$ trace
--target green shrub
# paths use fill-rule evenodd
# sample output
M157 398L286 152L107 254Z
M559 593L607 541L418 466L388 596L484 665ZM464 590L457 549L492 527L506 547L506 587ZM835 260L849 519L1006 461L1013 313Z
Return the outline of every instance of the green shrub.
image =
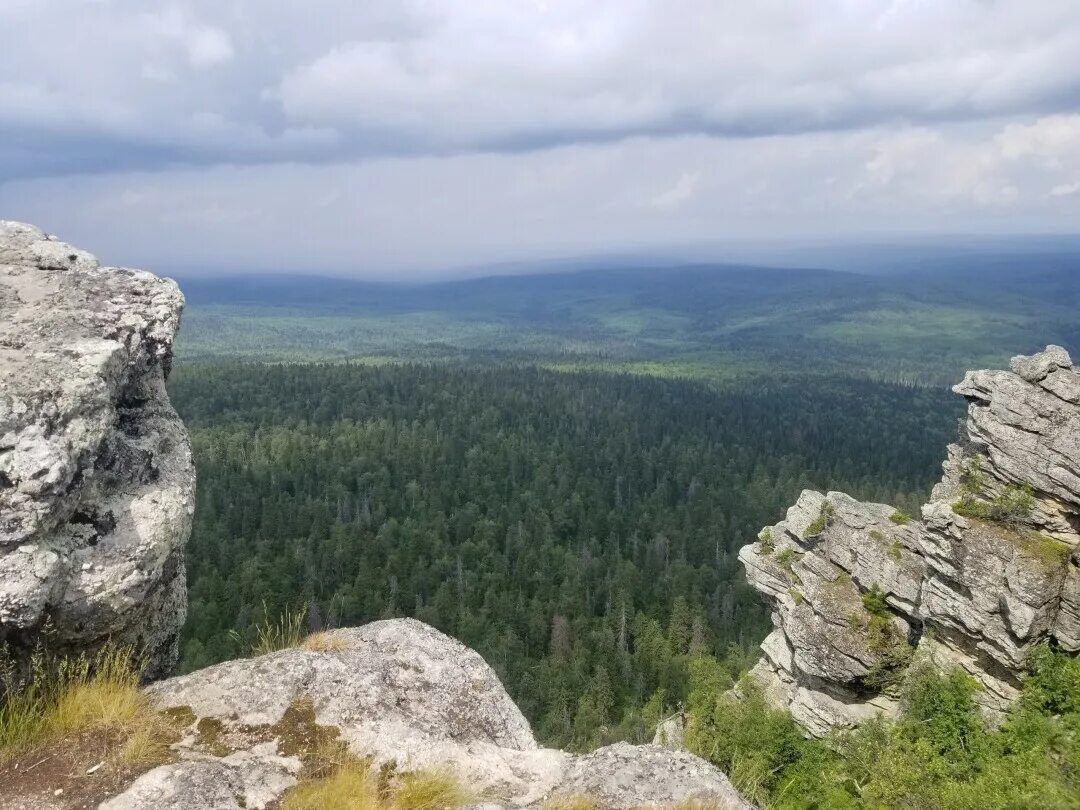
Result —
M952 508L955 513L964 517L988 520L990 515L988 503L965 494L957 501L952 504Z
M862 604L867 614L866 625L867 647L879 658L870 668L863 681L867 687L878 690L897 684L900 680L912 657L913 649L906 638L896 627L887 605L886 594L876 582L868 591L862 594Z
M890 516L890 521L898 525L908 525L911 521L911 517L901 510L895 510Z
M972 456L960 465L960 475L961 489L964 494L975 496L980 496L986 486L986 472L982 469L982 456Z
M770 708L755 681L748 677L738 682L742 700L716 688L719 666L714 660L700 659L691 663L688 705L691 719L685 734L689 749L713 762L730 777L733 783L749 801L765 806L771 798L784 791L793 776L788 771L808 755L808 749L823 747L820 742L805 739L802 731L788 713ZM828 759L830 754L819 752Z
M1022 486L1008 485L1003 492L988 501L980 499L969 493L964 493L960 499L952 505L953 510L962 516L997 522L1016 530L1029 519L1034 509L1035 502L1031 487L1027 485Z
M942 673L922 666L907 675L898 721L872 720L852 731L834 733L825 741L805 739L789 714L771 709L754 683L740 682L743 701L726 694L719 662L698 661L692 668L687 741L691 749L724 769L748 798L763 808L860 808L969 810L975 808L1076 808L1080 794L1080 659L1042 645L1029 654L1029 674L1019 698L999 731L989 730L974 703L978 684L963 672Z
M862 594L861 598L864 609L873 616L888 616L889 614L885 593L879 584L875 583L871 585L870 589Z
M765 528L758 536L760 547L760 552L767 555L772 554L775 549L775 543L773 534L770 528Z
M792 547L788 546L779 551L774 558L778 565L790 572L793 563L798 555Z
M1025 484L1021 487L1009 485L1002 493L991 500L990 511L991 519L1012 526L1018 526L1029 519L1034 509L1035 503L1030 485Z
M826 500L822 504L818 517L807 526L805 533L806 539L815 538L821 535L830 524L835 514L835 510L832 504Z

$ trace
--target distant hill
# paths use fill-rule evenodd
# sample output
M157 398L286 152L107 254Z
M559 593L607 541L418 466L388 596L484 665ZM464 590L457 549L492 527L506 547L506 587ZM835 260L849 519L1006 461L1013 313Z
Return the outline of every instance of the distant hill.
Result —
M565 367L606 367L635 372L720 379L760 372L837 372L924 383L949 382L970 365L996 365L1014 353L1036 351L1050 342L1080 349L1080 252L1053 251L1027 255L972 254L916 258L900 272L862 274L825 269L716 264L609 269L503 276L424 284L386 284L331 278L271 276L181 280L189 302L178 350L185 357L231 356L258 359L467 359L475 361L516 360Z

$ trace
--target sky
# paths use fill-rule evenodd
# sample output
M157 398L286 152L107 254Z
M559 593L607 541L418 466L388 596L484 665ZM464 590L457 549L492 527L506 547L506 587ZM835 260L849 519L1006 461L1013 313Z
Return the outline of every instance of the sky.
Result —
M1075 0L534 0L188 0L0 0L0 217L33 222L109 262L174 273L319 272L386 278L426 277L501 262L740 240L853 239L868 235L1080 233L1080 3Z

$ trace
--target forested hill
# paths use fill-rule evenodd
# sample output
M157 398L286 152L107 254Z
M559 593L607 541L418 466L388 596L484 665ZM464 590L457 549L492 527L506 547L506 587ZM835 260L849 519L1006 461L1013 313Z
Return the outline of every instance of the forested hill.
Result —
M1080 251L1033 255L971 256L911 265L903 271L876 276L820 269L705 264L671 267L601 269L411 285L374 284L340 279L273 277L184 280L189 303L177 348L182 358L239 357L251 359L390 359L516 360L561 367L619 369L641 373L713 379L743 378L759 373L838 374L943 385L955 381L967 367L1000 366L1013 354L1038 350L1049 342L1080 349Z
M910 508L924 498L938 471L940 449L955 431L956 403L942 391L863 381L810 380L798 383L763 380L720 390L695 382L595 373L559 373L528 367L481 368L422 363L363 368L349 364L256 365L177 363L170 385L172 398L191 431L199 479L195 526L187 552L191 608L183 642L183 668L191 669L243 653L260 618L305 608L311 625L356 625L382 616L411 615L435 625L483 653L546 741L583 748L606 739L650 737L649 718L685 696L689 653L749 650L761 640L768 622L764 608L747 586L734 553L762 525L775 520L803 487L835 488Z

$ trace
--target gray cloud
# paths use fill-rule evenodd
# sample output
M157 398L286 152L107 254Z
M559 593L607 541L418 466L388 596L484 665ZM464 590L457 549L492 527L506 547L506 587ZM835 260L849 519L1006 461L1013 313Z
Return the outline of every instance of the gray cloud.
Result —
M0 177L183 164L342 160L392 154L447 154L477 150L511 151L640 135L708 134L740 137L864 127L889 122L930 123L1079 110L1080 103L1080 7L1072 0L978 0L796 3L778 0L751 3L704 0L618 0L523 2L480 0L451 4L410 0L300 4L278 0L196 1L170 5L133 0L0 0L0 44L6 65L0 84Z
M300 269L385 275L428 272L450 265L718 238L904 231L1075 231L1080 209L1080 7L1074 0L847 0L728 2L709 0L472 0L460 4L413 0L189 0L172 4L130 0L0 0L0 215L34 221L113 260L163 269Z
M429 274L462 265L733 238L769 239L817 235L838 238L869 232L1074 232L1080 219L1080 194L1070 191L1080 180L1080 115L1048 116L1029 122L957 127L889 127L735 140L697 136L639 138L518 153L478 153L439 157L382 158L329 165L291 163L100 174L12 182L0 188L0 211L38 223L116 262L178 272L293 270L398 277Z

